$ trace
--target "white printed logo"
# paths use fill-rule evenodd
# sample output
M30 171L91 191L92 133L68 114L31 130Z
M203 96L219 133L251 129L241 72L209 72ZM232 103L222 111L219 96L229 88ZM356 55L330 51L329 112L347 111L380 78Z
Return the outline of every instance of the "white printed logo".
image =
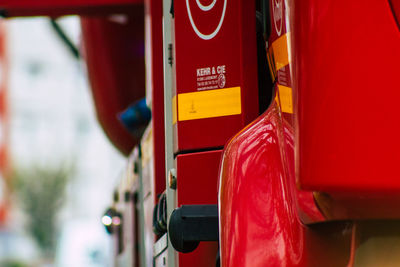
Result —
M220 74L218 77L218 84L219 88L221 88L225 87L226 82L226 78L224 74Z
M186 5L189 18L191 24L193 29L198 36L202 39L207 40L209 40L213 38L217 35L220 30L224 20L226 11L227 1L229 0L223 0L224 4L222 12L221 17L217 26L213 32L209 34L205 34L200 31L197 27L193 19L191 11L191 8L189 4L189 0L186 0ZM218 0L213 0L211 4L207 5L205 5L201 4L200 0L196 0L197 5L200 10L204 12L205 12L209 11L213 9L217 1Z
M197 90L207 90L220 88L224 88L226 84L226 65L219 65L217 66L210 66L199 68L196 69L197 77Z
M278 36L280 36L282 32L283 16L283 5L282 0L273 0L273 15L275 28Z

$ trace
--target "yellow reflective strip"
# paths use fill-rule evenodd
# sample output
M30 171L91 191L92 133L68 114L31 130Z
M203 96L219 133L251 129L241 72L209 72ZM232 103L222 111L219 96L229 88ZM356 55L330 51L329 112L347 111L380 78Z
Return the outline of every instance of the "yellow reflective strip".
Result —
M280 37L272 43L272 49L273 49L276 71L289 64L288 49L288 40L289 36L287 35L290 33L286 33Z
M282 112L289 113L293 113L292 91L292 88L281 85L280 86L278 83L280 104Z
M177 111L176 96L173 96L172 101L172 121L174 125L177 121Z
M241 90L239 86L230 88L211 90L179 94L178 97L178 120L181 121L209 118L233 115L241 114Z

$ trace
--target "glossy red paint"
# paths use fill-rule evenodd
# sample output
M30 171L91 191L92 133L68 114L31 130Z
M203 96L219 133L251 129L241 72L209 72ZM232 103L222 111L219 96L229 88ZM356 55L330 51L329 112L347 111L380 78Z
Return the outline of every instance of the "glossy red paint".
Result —
M296 193L293 162L294 147L293 132L287 122L283 120L275 103L253 123L232 139L226 147L221 165L220 176L219 202L220 206L220 241L221 263L223 267L236 266L250 267L263 266L346 266L350 259L351 229L351 224L341 223L322 223L307 227L300 222L300 213L296 202L307 201L306 206L313 207L315 215L320 216L315 208L311 192L301 198L296 198Z
M176 160L177 178L177 206L186 205L217 204L217 192L218 168L222 151L220 149L215 151L211 151L178 155ZM179 266L185 267L186 266L194 267L213 266L215 265L218 248L218 242L201 242L198 248L190 253L178 253Z
M55 16L77 14L102 14L123 13L128 8L136 4L143 4L143 0L34 0L36 1L28 0L0 0L1 14L8 17L23 16Z
M377 0L367 2L360 0L353 1L339 0L318 1L306 0L299 4L292 0L293 32L292 47L295 95L296 137L296 169L299 183L303 189L327 192L331 194L344 193L355 198L368 197L371 193L385 195L389 193L396 194L400 193L400 183L398 169L400 143L399 132L398 101L400 96L397 65L400 61L400 33L388 2Z
M154 185L155 197L154 201L158 201L158 197L165 189L165 145L164 122L164 95L163 72L163 45L161 41L163 39L162 26L162 6L159 0L145 0L145 44L146 78L146 94L147 102L151 103L152 115L153 148L154 166Z
M221 156L222 150L211 151L178 155L176 159L177 179L177 200L178 206L196 204L216 204L217 202L218 184L217 186L219 164Z
M124 12L126 21L122 23L114 22L108 18L104 17L83 17L81 20L84 51L84 57L87 64L88 73L90 80L94 102L98 118L106 134L110 140L123 154L128 155L134 146L139 141L132 137L122 125L117 118L117 114L122 111L137 100L145 97L145 75L144 52L144 10L143 5L138 5Z
M224 5L227 1L217 1L211 10L207 11L200 10L199 6L194 0L190 0L188 7L185 1L175 1L174 6L175 15L174 30L175 34L174 47L174 67L176 87L174 95L192 92L210 90L200 78L208 78L213 76L198 76L197 69L215 67L216 71L219 66L225 66L225 82L222 86L214 83L207 86L214 86L212 90L241 86L241 114L180 121L178 111L178 121L175 125L175 135L174 146L175 152L186 151L192 151L200 149L222 147L233 135L258 116L258 104L257 77L257 66L255 28L255 12L254 1L248 1L230 0L224 13ZM209 39L202 39L200 34L209 35L215 32L215 36ZM193 22L190 21L188 9L190 10ZM195 33L195 26L200 33ZM221 26L218 31L218 26L221 21ZM180 105L178 96L177 105Z

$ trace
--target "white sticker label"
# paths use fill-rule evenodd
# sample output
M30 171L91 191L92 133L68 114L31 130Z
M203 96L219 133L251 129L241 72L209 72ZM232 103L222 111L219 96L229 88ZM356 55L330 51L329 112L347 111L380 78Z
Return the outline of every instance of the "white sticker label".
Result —
M197 78L197 91L213 89L224 88L226 84L226 66L224 65L221 65L217 66L213 66L209 67L199 68L196 70Z

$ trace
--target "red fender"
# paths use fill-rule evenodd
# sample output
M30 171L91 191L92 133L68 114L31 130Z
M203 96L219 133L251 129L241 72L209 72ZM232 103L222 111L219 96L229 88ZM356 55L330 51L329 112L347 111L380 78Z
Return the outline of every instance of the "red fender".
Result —
M352 225L339 222L330 224L324 223L306 226L301 221L303 211L315 220L321 220L321 215L315 205L311 192L300 192L296 189L294 173L294 140L293 129L281 117L275 102L267 111L229 142L224 151L220 172L219 205L221 266L227 267L234 266L252 267L263 266L345 266L350 262ZM305 208L309 210L299 211Z

